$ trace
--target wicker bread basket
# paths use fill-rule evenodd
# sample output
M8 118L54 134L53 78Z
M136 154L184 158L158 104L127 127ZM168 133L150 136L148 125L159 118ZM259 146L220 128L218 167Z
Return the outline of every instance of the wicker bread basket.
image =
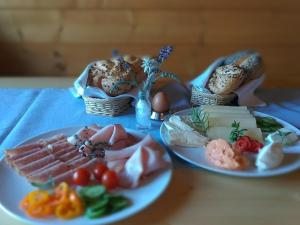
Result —
M84 102L85 102L86 112L90 114L104 115L109 116L117 116L121 114L123 112L130 107L130 104L133 99L132 97L124 96L123 96L112 98L104 99L106 98L98 98L83 96Z
M221 95L208 93L204 92L193 86L192 85L191 104L195 106L206 105L229 105L234 101L237 96L235 94Z

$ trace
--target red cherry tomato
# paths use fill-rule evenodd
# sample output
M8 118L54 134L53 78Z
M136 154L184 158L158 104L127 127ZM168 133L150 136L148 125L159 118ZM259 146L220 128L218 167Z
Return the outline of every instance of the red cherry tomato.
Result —
M251 152L258 153L259 151L263 146L263 144L256 140L252 140L251 143Z
M112 170L107 170L103 175L101 181L102 185L103 185L108 189L112 189L117 187L118 185L118 178L116 172Z
M108 170L107 166L103 163L99 163L94 167L93 172L93 174L95 178L99 181L101 181L103 174Z
M88 184L90 180L90 174L88 170L84 168L81 168L77 169L73 175L73 183L77 185L83 186L88 185Z
M234 148L237 150L241 152L246 151L248 151L251 147L251 139L247 136L242 136L244 137L240 137L236 142L235 141Z

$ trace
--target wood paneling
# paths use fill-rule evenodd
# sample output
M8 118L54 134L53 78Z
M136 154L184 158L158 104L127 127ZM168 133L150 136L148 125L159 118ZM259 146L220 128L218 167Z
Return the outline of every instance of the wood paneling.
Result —
M150 0L144 1L135 0L0 0L0 75L72 76L77 76L90 61L110 57L111 50L117 48L123 53L128 53L142 55L154 55L163 44L171 44L175 46L174 53L164 65L164 69L175 72L186 80L192 79L209 65L215 58L244 49L253 49L262 53L266 65L267 77L264 87L300 87L300 65L297 61L300 57L300 1L294 0L254 0L250 2L243 0Z

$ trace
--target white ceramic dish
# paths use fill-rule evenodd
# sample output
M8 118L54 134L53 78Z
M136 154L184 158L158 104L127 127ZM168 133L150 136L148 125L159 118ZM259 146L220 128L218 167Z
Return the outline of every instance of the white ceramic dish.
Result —
M117 192L127 197L132 201L132 205L119 212L97 219L91 220L83 216L68 221L64 221L56 219L33 219L28 217L20 210L18 205L22 198L31 191L35 189L27 180L16 173L13 169L8 166L2 158L0 165L0 178L1 182L0 189L0 207L10 215L19 220L30 224L43 225L51 224L62 225L70 224L75 225L79 225L86 224L84 225L106 224L119 221L135 214L149 206L152 203L165 191L171 179L172 173L172 166L169 154L165 151L164 158L171 163L170 164L169 168L163 171L153 174L145 179L139 187L135 189L119 189ZM48 138L56 134L61 133L68 135L74 134L80 127L72 127L52 131L38 135L22 143L22 144L34 142L42 138ZM144 135L135 131L127 129L128 132L135 136L142 138Z
M256 154L247 154L251 162L250 169L237 171L238 170L228 170L217 167L211 164L206 160L204 152L204 148L189 148L175 145L169 146L167 140L167 131L166 127L163 122L160 128L160 134L163 141L166 146L176 155L185 161L195 166L214 172L228 175L244 177L263 177L274 176L284 174L296 170L300 168L300 153L298 149L300 149L300 140L292 147L285 147L284 150L285 154L284 159L282 163L279 167L272 169L263 171L259 171L255 166L254 161L255 163ZM256 116L269 116L274 118L286 128L291 130L300 135L300 131L292 125L284 121L273 116L258 112L254 111L252 113ZM191 113L191 109L188 109L175 113L177 115L188 115Z

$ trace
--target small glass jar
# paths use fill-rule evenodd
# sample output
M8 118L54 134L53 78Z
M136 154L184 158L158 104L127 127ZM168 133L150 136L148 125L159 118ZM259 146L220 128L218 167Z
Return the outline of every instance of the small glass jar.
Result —
M141 91L141 90L138 92L138 96L135 107L136 121L136 125L139 130L146 130L151 128L151 106L150 95L150 91Z

